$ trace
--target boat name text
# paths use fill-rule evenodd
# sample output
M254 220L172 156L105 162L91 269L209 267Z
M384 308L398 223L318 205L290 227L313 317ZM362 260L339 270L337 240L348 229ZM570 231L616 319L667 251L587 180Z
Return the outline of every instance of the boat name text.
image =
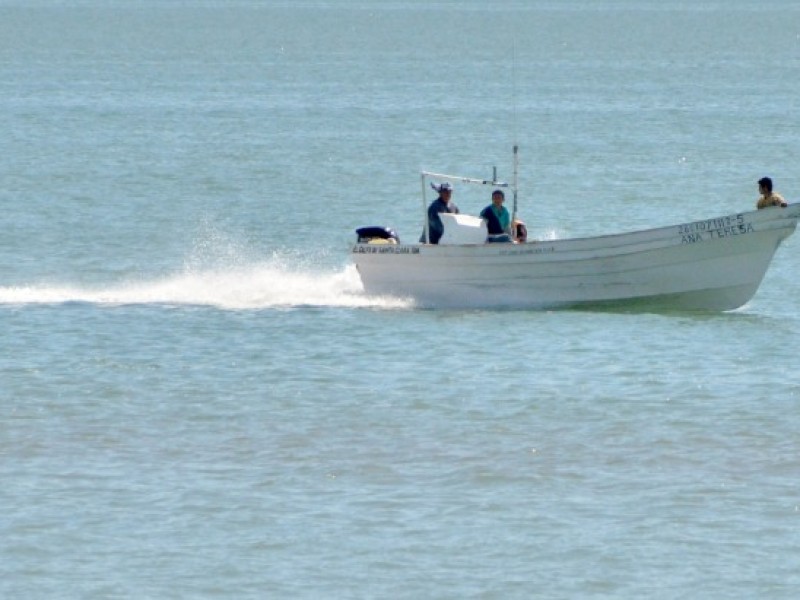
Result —
M743 214L738 215L690 223L678 226L678 232L681 237L681 242L684 244L707 241L750 233L754 231L752 223L746 223Z
M537 246L535 247L515 247L500 251L499 255L503 256L522 255L529 255L549 253L555 252L555 248L552 246Z
M353 253L366 254L373 254L377 253L382 254L420 254L420 247L388 245L358 245L353 248Z

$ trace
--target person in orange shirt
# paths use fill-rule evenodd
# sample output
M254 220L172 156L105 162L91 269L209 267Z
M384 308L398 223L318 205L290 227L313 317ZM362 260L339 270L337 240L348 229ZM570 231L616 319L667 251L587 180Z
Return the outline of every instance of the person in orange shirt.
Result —
M773 206L785 207L789 205L780 194L772 191L773 183L769 177L764 177L758 181L759 191L761 195L757 203L757 209L762 209Z

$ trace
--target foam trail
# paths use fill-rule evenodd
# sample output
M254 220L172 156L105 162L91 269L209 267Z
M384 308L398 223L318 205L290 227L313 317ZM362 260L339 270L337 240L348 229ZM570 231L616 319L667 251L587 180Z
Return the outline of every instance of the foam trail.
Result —
M366 296L353 264L339 271L327 272L301 271L270 263L238 267L231 269L191 270L151 281L125 283L110 287L97 289L66 286L46 286L0 287L0 304L56 304L70 302L80 302L104 305L149 304L211 306L223 309L255 309L315 306L322 307L349 307L406 308L412 305L409 301L396 298Z

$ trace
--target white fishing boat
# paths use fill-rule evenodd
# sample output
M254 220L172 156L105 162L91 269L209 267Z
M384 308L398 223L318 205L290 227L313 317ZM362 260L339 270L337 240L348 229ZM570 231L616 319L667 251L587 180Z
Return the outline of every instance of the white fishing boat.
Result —
M800 203L751 211L652 229L594 237L548 240L531 240L524 243L487 243L484 220L467 215L441 214L445 232L438 244L402 243L392 229L371 226L357 230L358 240L351 251L366 293L373 295L388 295L412 299L417 306L439 308L548 308L615 305L660 309L719 311L736 309L749 301L757 290L780 243L794 232L800 215ZM507 183L422 172L423 208L428 208L425 195L426 179L506 187ZM514 187L514 211L516 215L516 183ZM427 217L423 239L428 239Z

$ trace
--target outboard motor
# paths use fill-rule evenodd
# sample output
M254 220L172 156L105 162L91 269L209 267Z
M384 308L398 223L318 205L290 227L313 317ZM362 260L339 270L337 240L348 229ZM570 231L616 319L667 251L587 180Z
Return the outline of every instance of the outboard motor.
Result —
M393 229L387 227L373 226L363 227L356 230L358 243L396 244L401 243L397 234Z

